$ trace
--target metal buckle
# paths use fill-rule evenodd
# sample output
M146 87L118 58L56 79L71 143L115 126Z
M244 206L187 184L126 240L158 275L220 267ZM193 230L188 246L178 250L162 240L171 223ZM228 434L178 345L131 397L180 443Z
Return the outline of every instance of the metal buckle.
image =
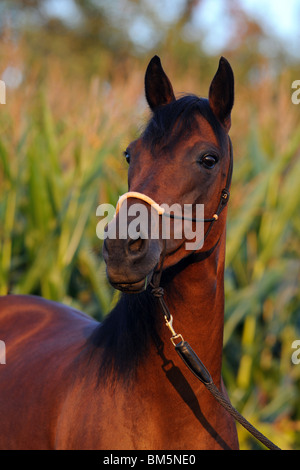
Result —
M228 189L224 188L222 191L221 197L224 203L226 202L227 203L229 199L230 193Z
M169 320L166 315L164 317L166 322L166 326L168 327L172 334L171 338L170 339L173 345L176 346L177 343L175 341L176 339L180 339L180 341L184 341L184 340L181 334L177 334L174 329L173 326L173 318L171 314Z

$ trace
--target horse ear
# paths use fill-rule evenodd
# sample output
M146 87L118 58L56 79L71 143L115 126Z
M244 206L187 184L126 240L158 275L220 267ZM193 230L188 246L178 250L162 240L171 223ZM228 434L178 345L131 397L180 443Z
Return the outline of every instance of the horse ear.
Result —
M154 56L149 63L146 71L145 78L145 93L147 101L152 111L154 111L157 107L165 105L175 100L176 99L173 90L171 83L169 79L165 73L162 67L160 59L158 56Z
M221 56L218 69L211 83L209 91L209 103L212 110L215 115L228 132L231 125L231 112L234 101L234 77L232 69L228 61L223 57Z

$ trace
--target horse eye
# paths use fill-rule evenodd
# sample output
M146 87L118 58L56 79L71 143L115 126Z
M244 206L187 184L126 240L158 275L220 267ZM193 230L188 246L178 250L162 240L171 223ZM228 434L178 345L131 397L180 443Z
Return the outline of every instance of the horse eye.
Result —
M130 164L130 155L128 151L125 151L124 154L124 156L128 164Z
M201 158L200 162L204 167L208 169L212 169L216 164L218 161L217 157L213 155L205 155Z

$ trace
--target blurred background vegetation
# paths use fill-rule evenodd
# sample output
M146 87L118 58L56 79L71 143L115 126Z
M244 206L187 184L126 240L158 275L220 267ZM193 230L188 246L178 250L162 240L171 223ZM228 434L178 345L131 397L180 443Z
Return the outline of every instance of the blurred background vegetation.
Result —
M291 362L292 342L300 337L300 242L300 107L291 102L291 83L300 78L299 31L287 26L288 36L284 37L280 28L291 15L298 26L300 17L299 1L278 2L235 0L106 0L2 0L0 4L0 78L6 82L6 105L0 105L0 294L13 293L36 294L74 306L101 320L110 310L116 295L107 282L101 252L101 243L96 236L96 207L101 201L116 204L119 195L127 190L127 170L122 154L128 143L137 136L149 115L143 93L143 82L146 65L154 54L159 54L177 93L190 92L205 96L221 54L229 60L234 70L236 82L236 97L231 130L235 162L228 222L226 278L226 307L223 374L232 402L252 423L284 449L300 449L300 366ZM241 449L262 448L244 430L239 428ZM276 18L273 14L280 3L282 8Z

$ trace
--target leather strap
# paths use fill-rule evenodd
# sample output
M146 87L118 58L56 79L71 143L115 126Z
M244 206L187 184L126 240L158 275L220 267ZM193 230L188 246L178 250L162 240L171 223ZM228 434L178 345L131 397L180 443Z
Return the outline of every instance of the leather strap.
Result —
M200 381L206 385L214 382L213 381L211 375L202 362L195 353L187 341L182 341L176 345L175 348L176 351L189 369Z
M282 450L259 431L236 410L222 392L215 385L209 372L188 343L186 341L182 341L175 345L175 349L183 361L193 374L201 381L214 397L229 413L237 421L257 439L265 445L269 450Z

